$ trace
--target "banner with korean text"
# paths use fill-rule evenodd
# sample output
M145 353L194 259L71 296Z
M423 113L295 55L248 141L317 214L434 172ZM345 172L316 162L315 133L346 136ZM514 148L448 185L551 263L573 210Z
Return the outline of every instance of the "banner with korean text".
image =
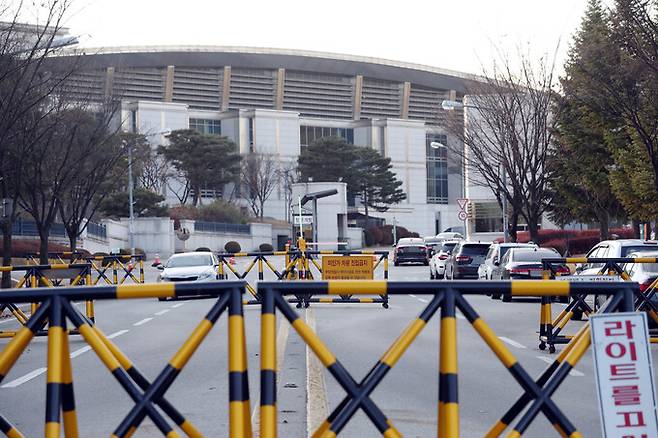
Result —
M594 362L596 374L599 403L603 432L605 438L658 438L658 417L656 407L656 396L646 315L642 312L630 312L593 315L590 320Z

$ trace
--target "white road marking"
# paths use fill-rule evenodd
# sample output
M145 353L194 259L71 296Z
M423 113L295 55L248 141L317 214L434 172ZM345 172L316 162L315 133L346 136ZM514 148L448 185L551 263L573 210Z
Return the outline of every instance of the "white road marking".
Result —
M9 382L2 386L2 388L13 388L21 385L39 376L47 371L47 368L38 368L27 374ZM90 346L85 346L70 353L70 358L72 359L77 357L92 349ZM121 330L107 336L108 339L112 339L122 335L130 331L128 330Z
M428 303L429 301L429 300L421 298L417 298L418 300L419 301L424 303Z
M410 294L409 295L409 296L414 298L418 298L416 295Z
M183 302L182 303L178 303L171 306L171 308L177 308L182 306L186 303Z
M306 344L306 357L307 377L306 382L307 404L306 414L307 434L309 438L313 433L319 427L329 414L329 407L327 397L327 392L323 366L318 358ZM313 332L316 332L316 325L314 311L313 309L306 309L306 322Z
M522 349L526 349L527 347L520 343L509 338L503 336L499 336L499 339L508 344L514 347Z
M466 320L466 318L460 313L456 313L456 318L459 320Z
M21 377L7 383L2 386L2 388L13 388L21 385L33 379L46 372L48 368L39 368Z
M133 326L140 326L147 323L154 319L151 317L147 317L149 318L145 318L133 324Z
M585 374L581 372L574 369L570 370L569 375L575 377L581 377L585 375ZM537 358L548 364L553 364L554 360L548 357L542 356L536 356L536 358Z
M164 309L154 313L155 314L153 315L160 316L169 312L172 309Z

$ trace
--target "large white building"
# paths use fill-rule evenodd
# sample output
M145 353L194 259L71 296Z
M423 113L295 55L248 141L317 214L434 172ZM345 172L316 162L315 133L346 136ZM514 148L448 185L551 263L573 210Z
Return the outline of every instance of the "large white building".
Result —
M314 52L234 47L157 47L105 48L86 55L85 70L74 77L76 86L86 95L119 95L122 99L122 118L134 129L148 135L153 145L164 142L163 132L188 128L228 137L238 145L241 154L260 153L276 154L282 162L294 163L302 150L315 139L331 135L341 136L350 143L373 148L391 159L408 199L384 212L371 214L424 235L431 235L449 228L463 225L458 216L457 200L465 194L461 161L446 149L429 147L432 142L453 146L458 140L448 135L444 128L446 114L440 107L444 99L461 100L474 76L427 66L378 59ZM267 203L264 215L284 220L288 218L286 190L282 183ZM162 186L162 192L172 204L177 202L175 183ZM206 199L220 195L223 191L207 190L200 195ZM350 211L359 211L358 201Z

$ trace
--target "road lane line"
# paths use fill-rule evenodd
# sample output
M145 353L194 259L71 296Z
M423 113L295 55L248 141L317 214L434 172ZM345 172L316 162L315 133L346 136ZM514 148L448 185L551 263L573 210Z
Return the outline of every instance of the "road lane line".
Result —
M147 317L149 318L145 318L133 324L133 326L140 326L147 323L152 320L153 320L153 317Z
M585 376L585 374L581 372L574 369L570 370L569 375L575 377L580 377ZM554 360L548 357L542 356L536 356L537 359L539 359L548 364L553 364Z
M409 296L414 298L418 298L416 295L410 294L409 295Z
M160 316L169 312L172 309L164 309L154 313L154 315L159 316Z
M421 298L417 298L417 300L423 303L427 303L430 302L426 299Z
M503 336L499 336L499 339L508 344L514 347L521 349L526 349L527 347L509 338Z
M48 368L39 368L25 375L7 383L2 386L2 388L13 388L21 385L33 379L46 372Z
M177 308L182 306L187 303L181 302L183 303L178 303L171 306L171 308Z
M311 437L313 433L323 422L329 414L326 384L324 374L324 367L309 347L310 346L306 345L306 352L307 380L306 384L307 398L307 436ZM313 331L317 333L314 309L310 308L306 310L306 322Z
M39 376L47 371L47 368L38 368L27 374L9 382L2 386L2 388L13 388L21 385ZM72 359L77 357L92 349L90 346L85 346L70 353L70 358ZM112 339L122 335L130 331L128 330L121 330L107 336L108 339Z

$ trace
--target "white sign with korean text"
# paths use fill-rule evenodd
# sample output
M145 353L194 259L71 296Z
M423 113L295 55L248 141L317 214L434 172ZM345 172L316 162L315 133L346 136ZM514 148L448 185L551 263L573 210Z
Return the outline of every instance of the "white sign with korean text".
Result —
M302 225L308 225L313 224L313 217L311 216L301 215L303 216L294 216L294 225L299 225L300 223L300 219Z
M604 438L658 438L658 417L656 409L656 396L646 316L644 312L629 312L594 315L590 318L594 365L595 365L600 412Z

